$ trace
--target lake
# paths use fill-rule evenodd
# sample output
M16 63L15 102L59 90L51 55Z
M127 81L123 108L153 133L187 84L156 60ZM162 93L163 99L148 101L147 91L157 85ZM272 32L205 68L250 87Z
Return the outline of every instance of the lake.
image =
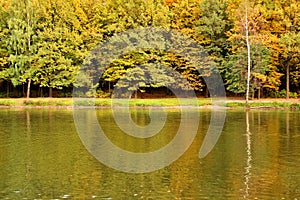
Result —
M122 149L139 154L156 151L162 148L175 138L183 118L187 118L183 127L184 137L179 138L183 144L188 144L188 148L172 163L166 167L145 173L128 173L101 163L86 147L94 148L95 152L106 159L115 160L115 154L108 151L102 153L97 151L99 139L89 132L95 121L91 126L87 125L84 139L78 132L75 125L72 110L64 109L0 109L0 199L149 199L288 199L300 199L300 112L292 111L251 110L247 113L242 110L227 110L223 129L212 148L205 157L199 158L199 150L204 143L209 126L212 114L209 109L189 109L186 115L182 115L179 109L167 109L164 115L160 115L160 110L154 110L155 116L166 120L160 132L145 138L137 138L131 135L126 135L118 126L110 109L100 109L95 111L88 111L83 118L88 125L92 120L88 112L95 114L100 125L108 140ZM142 128L156 121L150 117L148 109L131 109L130 113L132 120ZM200 126L196 130L195 138L187 139L193 130L189 129L194 125ZM167 152L170 154L162 155L161 161L167 160L173 152ZM199 115L199 121L194 121L195 114ZM128 164L123 157L122 165ZM149 158L149 166L153 164ZM135 167L129 163L127 167Z

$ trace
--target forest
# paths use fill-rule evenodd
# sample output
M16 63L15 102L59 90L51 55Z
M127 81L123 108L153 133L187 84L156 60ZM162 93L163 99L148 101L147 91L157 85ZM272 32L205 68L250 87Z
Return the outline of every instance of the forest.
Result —
M73 87L81 87L76 80L78 71L91 51L100 43L119 33L144 27L156 27L179 32L193 39L206 50L210 58L214 62L222 77L228 96L235 96L244 97L246 92L247 66L246 23L248 28L251 58L250 90L252 98L272 97L277 98L298 98L300 94L300 5L298 0L0 0L0 97L72 97ZM184 86L174 77L159 79L164 70L150 67L154 63L162 63L181 74L199 96L209 96L206 85L197 67L192 65L184 58L171 52L164 52L153 49L146 49L142 51L133 51L113 60L94 86L97 91L89 95L96 97L110 97L113 88L117 86L127 90L137 90L137 94L142 97L157 96L170 93L166 88L167 83L171 83L184 90ZM125 80L138 82L139 88L133 88L123 82ZM146 75L152 84L143 85ZM144 70L134 67L138 65L144 65Z

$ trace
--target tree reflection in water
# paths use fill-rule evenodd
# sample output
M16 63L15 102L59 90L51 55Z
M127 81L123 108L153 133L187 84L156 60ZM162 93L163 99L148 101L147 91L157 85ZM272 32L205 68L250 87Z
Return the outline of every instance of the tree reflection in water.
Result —
M249 181L251 177L251 169L252 167L251 162L252 158L251 151L251 135L249 123L249 112L247 109L246 114L246 131L247 147L246 146L247 154L247 158L245 170L245 182L244 180L245 187L245 191L244 198L247 198L249 195L249 189L250 191L249 185Z

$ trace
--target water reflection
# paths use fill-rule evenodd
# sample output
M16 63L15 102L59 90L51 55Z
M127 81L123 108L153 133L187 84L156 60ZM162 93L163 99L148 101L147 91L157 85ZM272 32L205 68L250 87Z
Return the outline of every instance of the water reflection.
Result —
M101 164L85 149L76 131L71 111L61 110L34 110L9 109L0 111L0 199L93 199L218 199L300 199L300 165L300 113L287 111L256 111L250 110L247 114L243 111L228 111L224 130L212 150L205 158L199 159L198 154L207 132L212 113L208 110L197 110L200 114L200 122L197 136L190 147L178 160L167 167L150 173L138 174L123 173ZM106 136L121 147L136 152L144 152L140 149L149 145L152 149L145 148L145 151L157 149L171 141L177 129L180 115L173 110L168 110L168 120L162 133L147 141L143 139L133 140L120 133L115 126L112 114L107 110L97 110L97 115L103 125L104 129L111 134ZM149 113L138 110L135 119L143 125L149 123ZM191 120L186 125L187 131L190 124L195 122ZM90 138L91 144L96 141ZM107 157L111 156L108 151Z
M247 144L246 148L247 154L247 158L245 170L245 183L244 181L245 187L245 193L244 198L248 198L249 196L249 191L250 189L249 184L251 176L251 170L252 166L251 163L252 159L251 150L251 135L249 121L249 112L247 109L246 114L246 138Z
M26 115L26 122L27 132L30 133L31 132L30 127L31 126L30 123L30 112L27 110L25 111Z
M173 110L162 124L166 126L172 126L174 122L179 125L178 129L171 132L175 136L159 149L153 151L140 153L125 150L114 144L106 135L113 135L117 141L122 142L125 134L132 136L143 136L141 137L135 137L142 141L142 146L135 145L135 150L146 148L144 147L150 132L151 137L155 132L155 135L160 134L164 137L169 136L171 129L165 130L162 129L157 131L154 123L151 123L149 130L136 124L136 126L140 128L136 130L130 130L130 126L126 128L133 133L125 132L123 128L119 125L128 123L127 117L118 118L119 122L115 125L113 131L111 128L112 124L107 125L97 122L104 120L97 118L96 110L86 109L74 109L74 116L76 127L81 139L85 146L101 163L118 170L131 173L145 173L161 169L169 165L178 159L189 147L197 134L197 132L199 121L199 111L183 109L179 110ZM153 110L151 116L151 117L158 118L154 120L160 120L163 112L165 111ZM117 109L119 110L113 112L124 113L128 116L128 113L122 108ZM159 144L162 141L154 141ZM103 131L106 127L108 131ZM132 137L129 137L129 143ZM144 134L147 137L143 137Z
M290 114L288 111L286 114L286 134L288 138L288 142L289 144L290 136Z

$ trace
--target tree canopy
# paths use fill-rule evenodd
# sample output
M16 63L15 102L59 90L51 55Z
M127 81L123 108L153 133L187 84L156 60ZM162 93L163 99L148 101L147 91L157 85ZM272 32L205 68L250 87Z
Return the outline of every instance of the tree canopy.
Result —
M300 6L297 0L263 0L259 1L249 0L247 5L242 1L234 0L123 0L63 0L49 1L27 0L22 1L14 0L0 0L0 97L10 97L62 96L72 92L72 87L79 87L85 84L86 79L91 79L94 73L91 68L88 77L82 77L82 82L75 82L80 67L84 66L84 62L88 55L97 45L122 32L143 27L156 27L179 32L198 42L206 51L219 70L224 82L227 92L231 95L245 96L247 72L247 52L245 36L245 5L248 11L249 42L251 46L251 65L250 88L252 97L268 96L276 97L284 91L287 97L296 97L300 92L300 33ZM164 52L157 49L145 49L127 53L113 60L108 66L93 88L97 88L98 96L109 96L114 88L122 89L128 93L143 96L147 93L163 92L170 95L169 87L177 88L183 92L187 89L178 76L184 77L197 94L208 96L207 87L203 77L210 75L201 72L201 66L194 66L185 58L172 52ZM178 72L170 75L169 70Z

